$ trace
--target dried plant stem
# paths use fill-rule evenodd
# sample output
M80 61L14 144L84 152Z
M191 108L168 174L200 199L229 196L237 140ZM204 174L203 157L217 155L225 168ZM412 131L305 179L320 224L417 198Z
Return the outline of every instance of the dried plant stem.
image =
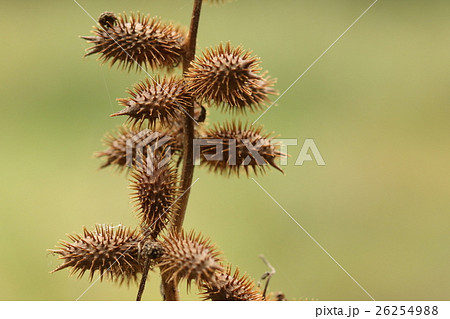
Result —
M266 300L266 295L270 280L276 273L276 271L275 269L265 257L264 255L261 255L259 256L266 265L270 270L266 272L262 275L261 280L266 280L266 281L262 295L264 300ZM261 283L258 283L258 287L260 284Z
M197 38L198 29L200 17L202 2L202 0L195 0L192 16L190 28L188 36L185 43L185 52L183 64L183 68L184 74L189 67L190 63L195 57L195 53Z
M151 262L149 258L145 263L142 276L139 287L138 292L136 299L136 301L141 301L142 296L144 291L147 278L149 270L150 270L150 264Z
M250 168L256 173L263 172L267 164L281 171L274 160L286 156L268 134L262 133L261 127L248 127L240 121L233 121L207 129L198 123L205 122L207 115L205 106L213 105L234 114L260 110L270 94L278 94L272 87L274 83L259 67L259 58L229 43L204 51L201 57L195 55L202 3L223 3L227 0L191 0L193 7L189 31L177 25L163 22L158 18L133 13L116 15L112 12L101 13L92 36L81 37L94 45L87 50L86 56L97 54L101 61L129 68L172 69L182 65L182 76L170 75L147 79L128 91L130 97L118 99L125 108L110 116L127 116L127 122L116 136L110 135L105 142L109 149L96 155L107 159L101 168L113 165L120 169L131 168L131 195L141 226L135 230L121 226L96 225L94 230L88 231L85 227L81 235L68 235L70 241L60 241L57 249L49 250L64 261L53 272L68 268L80 277L87 273L91 282L98 271L101 279L107 278L120 284L134 282L140 278L136 301L142 300L149 271L159 266L161 279L161 294L165 301L180 301L179 283L186 282L188 292L193 282L202 291L204 299L230 301L265 300L269 281L276 271L265 258L261 257L270 269L260 279L266 283L262 294L248 276L240 275L237 266L233 273L231 264L225 267L223 259L209 239L193 232L186 233L183 227L194 174L194 137L203 141L199 159L201 164L218 173L238 173L243 170L248 176ZM167 165L166 159L171 147L177 161ZM212 151L222 149L222 160L212 159ZM281 294L277 300L286 300Z
M161 275L164 294L164 301L179 301L180 299L179 292L177 287L178 283L173 280L170 280L170 274L163 274Z
M181 179L181 192L184 194L180 200L180 208L172 227L178 232L181 230L190 194L190 188L192 183L194 170L193 151L194 127L194 110L191 106L187 111L184 117L184 131L183 160L183 167ZM198 28L202 4L202 0L195 0L192 16L189 34L185 42L185 54L183 60L183 74L186 74L192 60L194 59L196 46Z
M183 195L180 200L180 206L172 226L173 230L180 232L182 228L190 193L190 188L192 183L194 170L193 150L194 128L194 111L193 107L188 108L184 117L184 132L183 155L183 165L181 179L181 191ZM193 10L190 28L188 36L184 44L185 46L185 53L183 59L183 74L186 74L191 62L195 56L196 43L202 3L202 0L195 0ZM163 286L164 290L164 299L168 301L175 301L179 300L179 294L176 280L168 281L165 275L162 275Z

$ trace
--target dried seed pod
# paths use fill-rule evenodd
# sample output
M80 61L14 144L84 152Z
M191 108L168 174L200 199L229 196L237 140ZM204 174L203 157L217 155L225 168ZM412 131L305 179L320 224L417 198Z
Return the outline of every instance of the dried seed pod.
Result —
M136 211L141 219L141 227L145 235L155 239L161 231L165 229L169 222L173 219L174 215L178 208L178 202L180 195L179 189L177 185L177 172L167 161L170 157L166 158L167 152L155 153L153 157L143 157L131 174L132 179L130 188L134 191L131 195L135 203Z
M105 225L96 225L94 231L89 231L84 227L82 235L67 235L72 242L64 241L60 241L58 249L49 251L60 256L58 258L64 260L64 263L57 267L52 273L66 268L71 267L71 274L78 273L79 278L83 276L87 270L89 273L89 279L92 280L97 270L100 274L100 280L106 278L119 282L136 280L138 275L142 270L140 259L140 246L142 239L141 235L137 232L125 227L121 226L114 227Z
M270 86L274 86L275 80L267 78L262 78L253 81L249 86L249 90L250 94L242 95L242 99L236 99L235 103L236 103L235 107L238 107L238 110L244 110L248 108L253 110L257 110L262 109L262 105L264 105L264 101L269 101L268 96L269 94L274 95L278 95L277 91ZM266 75L266 71L262 76L262 77ZM225 104L224 108L228 107Z
M120 171L127 167L130 168L136 165L137 152L141 152L147 157L149 150L156 151L160 150L163 145L165 153L169 151L173 154L176 154L180 152L183 146L178 144L176 140L177 136L172 132L166 129L160 128L154 130L145 129L141 131L123 126L115 133L110 133L106 135L103 141L108 148L103 151L95 153L95 156L105 158L105 161L100 168L104 168L113 165L115 165Z
M246 275L240 276L238 267L232 275L232 271L231 266L228 266L225 272L216 272L216 280L202 285L202 294L205 300L210 299L213 301L263 301L264 299L261 293L255 289L255 283Z
M238 175L243 168L248 177L250 167L256 175L259 172L263 173L268 164L283 173L282 169L275 163L275 159L279 157L286 157L286 155L277 150L277 145L273 143L270 134L262 134L262 127L255 127L244 125L240 122L227 122L222 125L217 125L213 128L206 131L205 136L202 140L200 150L201 164L207 166L214 172L227 173L230 175L234 173Z
M143 152L144 156L148 156L147 151L152 150L160 150L160 146L164 146L164 150L168 152L168 146L173 154L179 153L183 146L177 142L176 138L179 138L174 133L166 129L160 128L154 130L145 129L141 131L123 126L122 125L117 132L108 134L104 139L104 143L108 148L101 152L97 152L94 156L105 158L105 161L100 168L104 168L113 165L117 166L120 171L127 167L131 167L136 164L137 152Z
M110 116L120 116L125 115L129 117L128 121L136 128L142 127L143 123L147 120L149 128L154 128L157 122L164 126L168 126L175 122L185 112L187 108L192 106L192 97L187 91L182 80L175 77L165 77L161 79L148 79L136 85L133 89L128 91L131 97L118 100L121 105L126 107L122 110Z
M209 283L215 279L215 272L222 270L221 261L219 257L220 253L216 250L215 246L210 243L210 240L205 238L200 235L195 235L193 231L188 234L172 232L167 236L165 236L163 244L164 248L164 254L160 259L161 261L160 266L162 273L166 273L170 276L170 280L174 280L178 282L183 279L187 280L188 290L192 281L195 281L198 286L202 283Z
M102 28L94 27L93 31L94 36L83 36L82 38L95 45L88 49L85 56L96 54L100 55L100 59L103 63L110 61L111 66L117 63L124 68L131 69L134 65L138 70L142 67L159 68L164 67L171 68L179 64L183 55L183 50L182 46L185 36L183 31L177 26L171 24L165 25L158 19L132 13L129 18L125 13L116 17L110 12L101 15L99 19Z
M145 129L140 131L140 130L123 126L113 133L109 133L104 137L103 142L107 149L94 154L98 157L106 159L100 168L105 168L109 166L116 166L120 172L127 167L130 168L136 164L137 149L144 153L144 156L148 156L146 152L150 149L154 149L159 150L157 146L165 145L165 151L170 151L173 157L181 155L184 141L183 132L184 132L182 119L178 118L172 125L165 127L157 124L154 130ZM200 123L194 126L194 137L199 138L203 137L205 132L204 125ZM194 118L198 121L203 116L201 106L196 102Z
M201 58L196 58L192 63L186 75L187 84L193 95L204 101L213 101L224 108L233 111L239 111L244 112L247 110L255 111L261 109L264 102L268 101L268 94L276 94L276 92L272 87L275 81L265 77L266 73L260 74L259 59L251 56L251 52L242 50L242 47L233 48L228 42L224 47L221 43L217 48L206 50Z

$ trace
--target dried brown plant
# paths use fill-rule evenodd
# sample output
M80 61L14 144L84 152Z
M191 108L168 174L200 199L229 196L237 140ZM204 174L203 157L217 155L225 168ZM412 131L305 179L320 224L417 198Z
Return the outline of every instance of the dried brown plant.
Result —
M134 230L121 226L96 225L93 230L84 229L82 235L68 235L70 241L60 241L58 248L49 251L59 256L63 263L51 272L69 268L80 277L87 272L91 281L97 272L101 278L121 283L140 281L136 300L141 300L149 271L159 267L164 300L179 300L178 285L184 280L189 288L192 282L199 288L204 299L217 300L255 301L266 300L267 279L264 292L246 275L240 275L239 269L224 265L224 259L211 241L198 232L184 232L183 226L194 170L194 138L200 145L201 165L223 174L264 173L269 166L282 172L275 160L286 155L280 152L271 134L263 133L262 127L254 127L235 120L207 127L207 107L216 106L235 115L242 115L247 111L260 111L271 93L275 95L274 82L260 69L260 59L240 46L233 47L229 42L204 51L201 56L195 56L198 29L202 0L195 0L189 32L180 27L143 14L117 15L109 11L101 14L93 36L81 37L93 45L87 49L86 56L97 55L102 63L108 62L128 70L143 70L169 69L182 65L182 76L167 75L160 77L147 73L147 77L128 91L131 97L118 99L123 109L111 116L127 116L125 123L116 133L108 134L103 141L107 148L95 155L104 159L101 168L112 166L121 171L128 167L133 200L140 227ZM220 4L228 1L204 0L209 3Z
M172 68L180 64L183 54L183 48L182 44L185 38L184 32L177 26L170 24L164 24L158 19L143 15L131 13L130 18L125 14L116 17L113 13L109 12L100 16L99 21L100 27L94 27L93 32L94 36L81 37L94 45L87 50L86 56L96 54L100 54L100 59L103 63L110 61L111 65L117 64L129 69L142 67L157 68L163 67Z
M186 234L182 230L180 233L176 232L171 232L168 236L164 236L164 252L159 265L162 273L168 275L171 281L178 282L184 278L187 282L189 288L191 281L195 281L198 286L205 282L209 282L214 279L215 273L222 270L220 255L213 244L211 244L209 239L202 237L202 235L197 235L193 232Z
M221 43L217 48L210 49L205 51L202 58L196 58L192 63L186 75L188 85L191 92L197 99L205 101L213 101L225 110L238 111L244 113L247 109L253 111L261 109L264 102L268 101L268 94L276 94L275 90L270 87L276 82L264 77L266 73L260 74L259 59L251 56L251 52L245 51L240 47L233 48L229 42L224 47Z
M177 202L180 195L177 183L178 178L177 173L172 164L165 164L163 161L164 156L169 154L165 152L162 154L156 154L154 158L150 156L142 157L140 163L137 163L131 174L131 185L130 187L133 191L131 198L135 203L136 211L140 219L140 224L143 232L151 238L156 239L160 232L164 230L174 218L178 208ZM149 155L150 151L145 153Z
M178 135L166 129L153 130L145 130L141 131L123 126L118 129L117 133L108 133L104 139L104 144L108 147L105 151L98 152L94 155L97 157L106 158L100 168L103 168L114 165L120 171L128 167L129 168L135 166L137 157L136 145L144 142L146 147L143 147L142 150L144 157L148 157L147 151L152 150L150 149L158 150L157 145L164 143L165 147L170 147L172 152L176 153L181 151L182 147L181 143L177 142Z
M207 166L213 171L230 175L235 174L239 175L240 170L244 170L248 176L251 168L256 175L259 172L264 172L269 165L283 173L282 169L276 164L275 159L286 156L285 154L277 150L277 145L272 142L269 134L262 133L262 127L253 127L249 125L244 125L240 122L226 122L220 125L217 125L205 132L204 145L201 149L201 161L202 165Z
M246 275L241 276L237 267L233 274L232 267L228 266L226 270L222 271L217 271L215 274L215 279L205 282L202 286L203 293L202 294L205 300L209 299L213 301L260 301L264 300L263 296L260 291L256 289L254 282Z
M154 128L155 124L159 123L164 126L169 126L172 122L176 122L179 117L185 112L187 107L192 107L192 98L185 87L183 80L175 77L170 77L159 80L151 79L153 80L146 79L144 82L137 84L133 90L128 90L132 97L118 100L121 105L126 107L122 110L110 116L128 116L128 120L132 126L140 129L146 120L148 124L147 127Z
M101 275L100 279L107 278L122 282L136 279L138 274L142 272L142 268L139 262L139 244L142 240L142 236L138 231L120 226L116 228L110 226L96 225L94 230L90 231L84 228L82 235L67 235L72 242L60 241L60 248L51 251L61 256L58 258L64 260L64 263L57 267L53 272L70 267L73 274L78 273L78 277L82 277L87 270L89 273L89 279L92 280L97 270Z

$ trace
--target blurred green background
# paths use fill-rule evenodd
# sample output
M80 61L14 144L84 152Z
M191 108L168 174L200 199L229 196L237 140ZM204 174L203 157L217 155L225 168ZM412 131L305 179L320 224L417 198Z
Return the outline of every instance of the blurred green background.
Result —
M285 176L274 170L257 180L376 300L450 300L450 294L450 71L450 5L448 1L380 0L259 122L285 138L299 138L299 146L290 148L291 159ZM127 96L124 90L145 76L98 65L94 57L82 59L86 43L77 36L89 34L93 21L72 0L42 1L2 1L0 16L2 47L0 51L1 128L0 203L1 215L0 300L75 300L90 286L87 279L68 278L68 271L48 274L59 262L45 251L68 233L80 232L83 224L90 228L97 223L137 225L128 197L127 178L110 170L97 171L100 163L91 154L103 148L100 139L123 121L107 116L120 109L115 98ZM185 226L210 236L230 261L256 279L267 269L257 256L263 253L278 270L270 285L270 291L283 291L289 298L329 300L369 300L368 296L250 179L220 177L197 168L198 183L193 187ZM286 0L280 1L241 0L222 6L204 6L198 44L200 49L230 40L234 44L242 44L262 57L262 67L278 80L277 89L282 92L373 2L369 0ZM142 11L186 26L189 22L192 0L118 0L79 1L94 18L104 11ZM108 283L96 283L80 300L134 300L137 287L121 287ZM327 165L318 167L313 161L297 167L294 163L305 138L313 138ZM144 300L160 300L158 275L152 274ZM228 117L215 110L211 110L210 123ZM248 120L253 121L260 114L250 114ZM192 293L184 299L197 299Z

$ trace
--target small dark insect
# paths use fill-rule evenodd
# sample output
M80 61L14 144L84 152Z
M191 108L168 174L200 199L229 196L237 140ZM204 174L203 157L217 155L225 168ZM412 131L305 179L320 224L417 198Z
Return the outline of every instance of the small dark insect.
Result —
M114 26L117 20L117 19L114 13L112 12L104 12L99 16L98 21L101 26L106 29Z
M277 301L288 301L284 293L280 292L278 292L277 294L276 292L275 299Z
M200 123L204 122L206 118L207 112L206 113L206 109L203 105L199 104L199 105L201 109L201 111L197 118L195 120Z

